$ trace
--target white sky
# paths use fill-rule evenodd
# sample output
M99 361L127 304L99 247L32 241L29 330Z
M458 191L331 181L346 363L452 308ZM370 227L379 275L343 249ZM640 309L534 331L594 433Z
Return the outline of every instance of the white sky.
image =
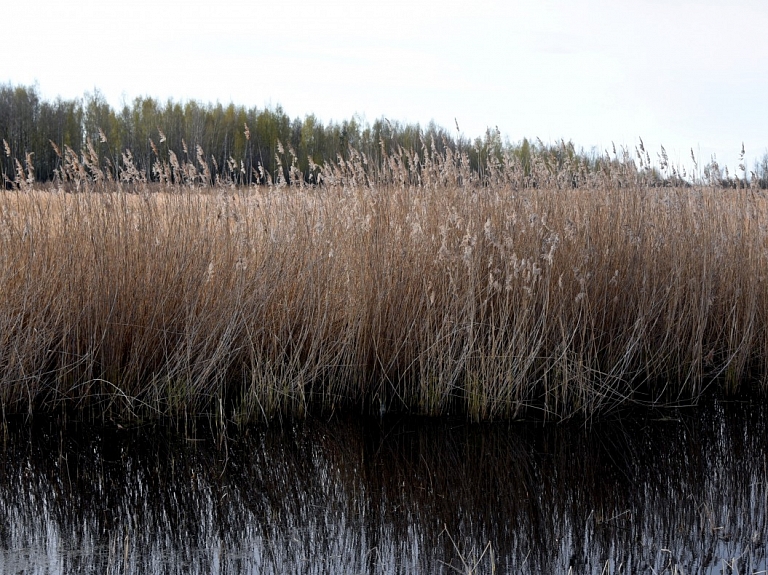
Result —
M380 117L425 125L431 120L453 131L455 117L464 135L473 138L496 126L513 143L527 137L552 142L563 138L587 149L636 144L641 136L653 159L663 143L672 160L689 167L691 147L705 164L713 153L733 170L743 141L749 163L768 152L768 51L764 34L768 27L767 0L441 0L376 0L279 1L113 0L11 0L3 9L5 55L0 61L0 83L37 84L44 98L73 98L98 88L115 108L139 95L259 106L281 104L291 118L313 113L323 121L348 119L357 113L370 122Z

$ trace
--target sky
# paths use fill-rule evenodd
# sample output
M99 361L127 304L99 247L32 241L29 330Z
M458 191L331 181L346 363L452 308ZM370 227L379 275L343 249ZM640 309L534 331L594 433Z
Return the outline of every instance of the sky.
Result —
M764 0L498 0L378 0L277 1L114 0L13 0L3 8L5 56L0 61L0 83L37 85L43 98L75 98L98 89L114 108L139 96L263 107L281 105L291 118L314 114L324 122L345 120L357 115L370 122L382 117L424 126L432 121L472 139L498 127L504 138L516 143L526 137L552 143L564 138L587 150L626 146L633 152L641 137L653 160L663 144L673 163L691 169L691 148L702 166L714 155L733 172L743 142L749 166L768 152L768 3Z

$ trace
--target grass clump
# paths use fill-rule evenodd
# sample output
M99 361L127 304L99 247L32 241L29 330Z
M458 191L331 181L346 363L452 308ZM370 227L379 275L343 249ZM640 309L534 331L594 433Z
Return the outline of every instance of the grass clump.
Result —
M764 390L768 363L767 295L768 203L762 191L742 187L726 190L701 183L660 186L629 160L607 159L597 171L579 173L577 165L553 165L545 154L489 162L482 175L469 169L465 156L424 146L421 154L401 151L376 164L350 149L350 159L313 168L309 184L302 175L286 180L282 172L266 185L244 187L207 175L205 162L180 161L175 154L156 168L164 183L152 183L128 167L114 179L99 175L96 152L66 155L53 184L31 182L20 165L14 189L0 194L0 397L5 413L64 409L122 419L207 413L241 421L347 409L398 410L434 415L459 412L477 421L537 414L546 418L590 417L632 403L660 404L695 400L713 380L729 392L754 381Z

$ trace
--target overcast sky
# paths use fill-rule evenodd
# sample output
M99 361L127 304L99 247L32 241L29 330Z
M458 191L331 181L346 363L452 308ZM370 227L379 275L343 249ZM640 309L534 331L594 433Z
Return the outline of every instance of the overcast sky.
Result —
M392 0L260 1L132 0L124 3L107 0L12 0L3 7L4 58L0 59L0 82L29 85L36 82L44 98L79 97L97 87L115 108L139 95L260 107L279 104L292 117L313 113L324 121L349 119L356 113L371 122L380 117L426 125L430 120L454 130L456 119L464 136L473 138L496 126L512 143L527 137L552 142L563 138L587 149L605 150L613 142L634 147L641 136L654 157L663 143L673 160L690 166L690 148L706 162L714 152L720 161L734 167L743 141L750 161L768 152L768 2L764 0L499 0Z

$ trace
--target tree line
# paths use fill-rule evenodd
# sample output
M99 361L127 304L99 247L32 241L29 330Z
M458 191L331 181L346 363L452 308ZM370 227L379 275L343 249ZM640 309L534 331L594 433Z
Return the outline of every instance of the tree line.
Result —
M173 156L193 163L202 157L209 165L212 179L226 172L240 184L263 183L267 178L293 180L299 175L310 182L313 167L346 160L355 152L364 156L366 161L380 167L392 155L403 151L445 155L450 153L466 162L470 170L481 177L486 171L513 161L524 173L530 173L535 158L545 156L553 170L567 170L573 173L574 186L586 174L597 172L629 160L637 167L628 150L601 153L578 151L570 141L550 145L525 139L517 143L503 142L498 129L488 129L484 135L471 139L433 123L423 127L380 118L370 123L356 117L339 122L324 123L312 114L291 119L279 105L272 108L247 107L233 104L165 101L146 96L139 97L115 110L97 89L81 98L44 100L36 86L17 86L0 84L0 136L4 148L0 153L0 172L6 185L20 177L20 169L28 180L51 181L69 148L74 155L86 153L90 146L102 165L98 167L116 177L125 164L125 151L130 150L131 169L137 170L149 181L163 179L153 167ZM636 150L641 168L660 182L681 178L677 171L661 172L642 159L640 150ZM762 187L768 187L768 159L767 155L751 172ZM733 183L717 169L704 170L725 185Z
M412 149L423 139L440 148L448 146L469 148L469 141L456 138L446 130L431 123L424 131L417 125L406 125L381 119L369 124L358 118L324 124L314 115L291 119L279 105L272 108L247 107L233 104L163 101L150 97L139 97L117 109L113 108L100 92L86 93L84 98L44 100L36 87L0 85L0 136L5 142L0 164L3 174L15 175L17 163L32 170L36 181L51 181L66 147L78 153L91 143L108 168L116 169L121 163L123 151L130 149L135 166L151 180L155 178L151 168L158 155L167 161L169 153L189 154L193 161L199 149L215 171L224 169L230 159L238 163L244 183L251 183L265 172L275 174L280 167L286 171L291 167L277 158L288 150L295 158L295 168L308 176L312 164L320 165L348 156L350 147L366 155L370 161L377 162L394 148Z

